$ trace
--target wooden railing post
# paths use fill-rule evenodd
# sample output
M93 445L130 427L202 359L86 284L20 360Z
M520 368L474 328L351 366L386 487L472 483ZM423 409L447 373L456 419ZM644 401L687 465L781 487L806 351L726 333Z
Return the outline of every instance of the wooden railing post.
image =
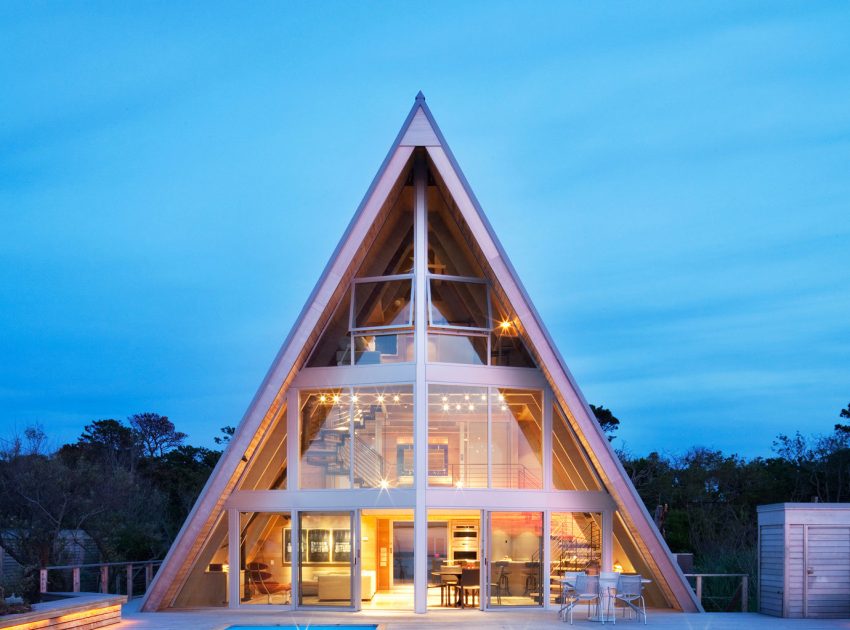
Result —
M40 593L46 593L47 591L48 577L48 573L47 569L40 569L39 574L39 581Z
M100 588L101 592L105 594L109 592L108 586L109 574L109 565L100 565Z
M145 593L147 591L153 578L153 564L149 563L145 565Z
M702 604L702 590L703 585L702 581L703 577L702 575L696 575L696 596L701 606Z
M126 593L128 600L132 598L133 594L133 564L128 564L126 568Z
M80 592L80 567L72 567L72 592L76 593Z
M741 590L742 604L742 612L748 612L748 575L742 575L742 586Z

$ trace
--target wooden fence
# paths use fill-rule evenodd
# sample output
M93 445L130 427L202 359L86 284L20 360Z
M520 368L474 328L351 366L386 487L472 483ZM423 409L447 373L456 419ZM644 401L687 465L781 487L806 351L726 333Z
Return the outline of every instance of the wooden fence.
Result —
M161 564L161 560L148 561L101 563L52 566L41 568L39 572L39 588L41 593L59 590L74 592L81 592L83 572L95 571L96 578L96 592L105 593L126 594L128 599L136 595L142 595L149 587L153 579L154 574ZM70 590L64 581L70 570ZM110 577L115 588L110 589ZM57 588L57 581L64 585ZM65 572L64 576L56 576L61 572ZM142 590L142 575L144 586Z

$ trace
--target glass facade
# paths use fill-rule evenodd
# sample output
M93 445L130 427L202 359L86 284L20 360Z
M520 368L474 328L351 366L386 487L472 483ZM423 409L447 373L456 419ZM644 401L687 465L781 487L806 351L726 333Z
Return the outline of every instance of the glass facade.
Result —
M226 504L225 517L209 525L190 573L175 600L183 606L287 606L414 609L432 607L485 608L558 606L558 577L575 570L598 571L620 565L627 571L650 571L621 516L616 511L587 453L577 420L535 362L536 349L509 299L512 289L490 268L474 234L422 148L417 148L379 208L373 226L354 226L364 239L360 246L343 246L353 256L347 269L335 267L307 312L316 317L312 330L296 330L305 343L284 382L268 385L259 398L275 400L261 420L263 436L236 436L233 447L243 448L234 501ZM427 544L427 577L414 560L414 549ZM603 541L602 522L608 523L607 542Z
M428 485L461 488L486 488L488 484L488 419L487 388L446 385L430 385L428 393Z
M542 441L543 419L543 410L542 391L501 388L493 388L490 395L491 429L492 487L497 488L526 489L543 489Z
M289 513L240 513L240 556L241 580L240 586L241 604L291 604L292 576L291 553L291 541L287 535L291 530L291 519Z
M490 544L489 607L542 606L542 602L543 516L543 512L490 512Z
M413 389L411 385L387 385L383 386L304 391L300 395L301 421L301 464L300 487L306 489L386 488L413 486Z

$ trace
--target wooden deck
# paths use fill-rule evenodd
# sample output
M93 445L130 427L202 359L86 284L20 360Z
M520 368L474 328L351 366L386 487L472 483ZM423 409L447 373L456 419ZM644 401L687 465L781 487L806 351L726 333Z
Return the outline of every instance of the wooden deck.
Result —
M524 629L535 630L556 629L565 630L569 625L558 621L556 611L503 611L495 612L439 610L421 616L407 612L381 611L365 611L360 613L243 611L231 612L225 609L178 612L140 613L137 600L124 606L122 623L115 628L138 630L222 630L231 625L297 624L306 628L311 624L339 624L372 623L382 624L388 630L409 630L465 627L470 629L495 630ZM692 630L790 629L813 630L844 628L850 629L850 620L815 620L781 619L753 613L715 613L689 614L650 610L648 627L631 620L618 618L616 626L627 628L650 627ZM581 613L576 616L575 627L598 628L601 624L585 621Z

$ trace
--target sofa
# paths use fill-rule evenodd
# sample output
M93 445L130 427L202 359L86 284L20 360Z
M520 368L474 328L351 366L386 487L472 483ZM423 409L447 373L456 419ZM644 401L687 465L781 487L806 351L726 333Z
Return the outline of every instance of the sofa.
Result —
M347 600L351 599L351 576L347 574L321 574L317 576L318 587L317 589L319 601ZM361 573L361 599L366 601L370 600L374 597L376 590L376 575L375 571L363 570Z

